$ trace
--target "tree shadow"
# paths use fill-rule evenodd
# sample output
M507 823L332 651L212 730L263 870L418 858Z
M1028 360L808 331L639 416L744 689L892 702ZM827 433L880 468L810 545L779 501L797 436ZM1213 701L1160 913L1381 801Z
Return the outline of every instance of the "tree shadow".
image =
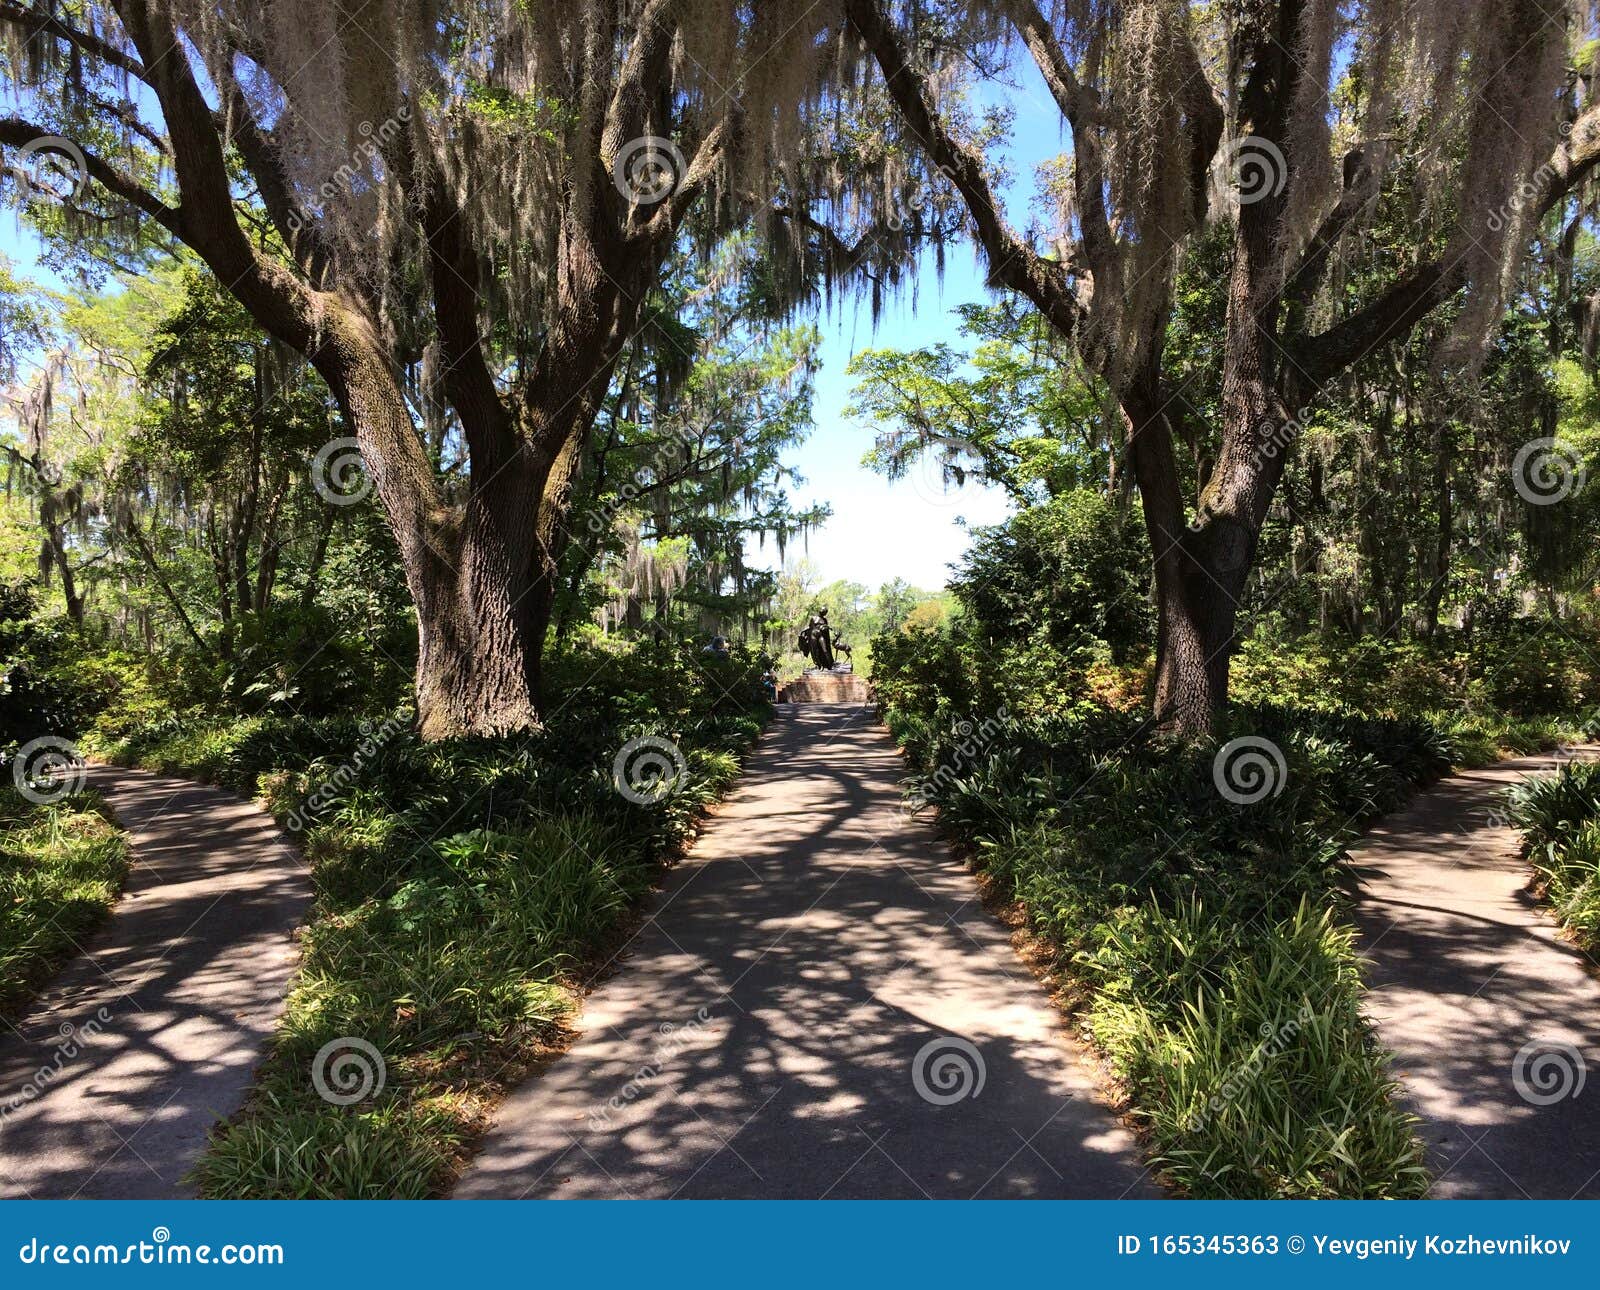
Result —
M579 1042L546 1073L514 1094L457 1193L461 1196L671 1196L717 1198L1113 1197L1148 1194L1131 1136L1096 1099L1093 1075L1079 1059L1057 1014L1011 949L1006 931L980 907L974 880L925 824L905 818L896 786L903 767L897 751L862 709L805 704L786 713L659 900L628 952L628 964L590 997Z
M213 1124L238 1110L281 1010L297 957L291 936L309 908L312 891L304 861L262 809L219 790L162 777L91 766L87 785L102 793L133 844L133 868L114 913L47 988L22 1020L0 1037L0 1188L5 1196L130 1198L187 1195L182 1177L198 1159Z

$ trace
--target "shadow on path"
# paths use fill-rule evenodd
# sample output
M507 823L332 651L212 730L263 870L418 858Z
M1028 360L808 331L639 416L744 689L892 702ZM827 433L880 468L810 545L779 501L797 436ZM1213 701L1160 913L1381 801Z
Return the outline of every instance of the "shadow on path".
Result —
M619 970L588 999L577 1044L548 1071L514 1092L456 1193L460 1197L1117 1197L1148 1192L1131 1136L1097 1100L1093 1073L1038 984L1013 953L1006 930L981 908L974 879L923 822L907 819L900 808L898 751L863 707L811 704L783 709L751 757L745 775L669 882Z
M1506 788L1528 776L1559 764L1548 756L1515 760L1450 777L1374 828L1351 858L1362 877L1357 920L1365 954L1372 963L1368 1008L1383 1043L1392 1050L1412 1108L1421 1117L1438 1198L1600 1198L1600 977L1526 892L1530 871L1518 851L1518 836L1500 820Z
M0 1194L9 1197L162 1198L189 1193L180 1181L202 1152L210 1127L239 1108L285 999L297 957L291 935L308 908L312 891L303 860L264 810L218 789L121 768L94 766L86 774L130 837L133 866L121 900L107 921L49 986L18 1025L0 1033Z

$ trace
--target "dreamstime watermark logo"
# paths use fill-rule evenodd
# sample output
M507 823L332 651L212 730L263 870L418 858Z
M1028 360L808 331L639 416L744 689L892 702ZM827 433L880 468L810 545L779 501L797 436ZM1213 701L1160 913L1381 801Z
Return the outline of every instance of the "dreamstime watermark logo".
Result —
M993 742L1010 718L1009 708L1002 704L990 715L975 723L969 720L961 720L952 728L956 741L946 749L941 761L931 773L922 777L902 801L902 813L908 817L917 814L923 807L936 800Z
M655 447L648 460L636 468L631 476L622 479L614 495L587 513L585 524L590 533L597 537L610 530L619 514L644 494L654 489L684 461L693 457L699 442L698 434L689 427L680 425L669 430Z
M641 805L654 805L674 793L687 775L687 764L683 753L675 743L663 736L645 735L628 741L618 752L613 763L613 782L618 792L629 801Z
M398 734L409 727L411 718L409 712L394 714L376 727L365 720L359 724L364 736L349 759L341 763L305 797L301 804L289 813L284 821L285 827L294 832L300 832L337 800L342 792L356 777L367 762Z
M960 1036L946 1035L930 1040L919 1049L912 1062L912 1083L918 1095L926 1102L940 1106L950 1105L965 1099L979 1097L986 1083L986 1065L981 1053L973 1043Z
M1586 479L1586 469L1581 458L1573 447L1553 437L1540 437L1525 443L1513 459L1511 472L1514 487L1519 496L1530 505L1540 506L1558 503L1582 489Z
M21 1088L0 1107L0 1121L37 1099L55 1082L65 1068L81 1054L88 1042L100 1035L113 1018L110 1009L102 1005L90 1020L80 1025L64 1021L58 1028L59 1042L50 1061L38 1069Z
M1312 414L1310 406L1303 406L1294 412L1292 416L1280 421L1270 418L1263 419L1257 426L1257 441L1252 454L1255 467L1259 470L1264 464L1286 451L1303 432Z
M13 180L19 205L26 205L42 194L66 202L80 199L89 182L89 172L85 154L75 142L62 136L49 135L36 137L17 149L12 161L0 172ZM65 188L59 187L52 179L69 181ZM56 157L64 161L65 167L51 163Z
M58 803L82 789L86 778L86 762L72 742L58 736L41 736L22 745L11 760L14 785L22 796L35 804L48 805Z
M1521 182L1504 203L1487 217L1486 223L1490 230L1497 233L1513 222L1516 216L1529 205L1540 201L1551 183L1559 172L1547 161L1529 178ZM1568 132L1571 127L1563 126Z
M1268 1061L1285 1051L1310 1021L1313 1015L1310 1004L1301 1005L1294 1017L1281 1023L1263 1022L1259 1028L1261 1041L1252 1051L1249 1057L1231 1070L1205 1103L1185 1117L1185 1126L1190 1132L1198 1130L1217 1116L1259 1078Z
M1287 167L1284 155L1275 143L1261 136L1249 135L1227 141L1220 150L1213 164L1218 185L1232 203L1249 205L1282 192L1287 180Z
M1512 1065L1512 1083L1518 1094L1526 1102L1535 1106L1547 1106L1566 1099L1578 1097L1586 1083L1586 1062L1578 1047L1559 1041L1532 1040L1521 1047L1515 1056Z
M363 140L353 148L345 162L315 190L310 200L290 212L285 223L291 233L300 231L310 220L320 216L331 202L342 195L349 196L370 181L368 177L376 167L382 167L382 147L397 138L411 115L410 105L402 104L392 116L377 124L364 119L356 127Z
M171 1230L164 1224L153 1227L149 1239L119 1244L96 1238L95 1243L61 1240L59 1234L44 1237L33 1236L18 1250L18 1261L25 1265L85 1267L152 1265L167 1267L261 1265L283 1265L286 1259L282 1244L252 1243L226 1243L219 1246L173 1242Z
M1228 801L1238 805L1250 805L1281 793L1287 778L1287 764L1283 752L1274 742L1260 736L1243 736L1229 742L1219 749L1213 760L1213 781L1219 793Z
M1312 406L1306 404L1284 418L1263 417L1256 424L1255 442L1251 452L1253 469L1258 470L1288 451L1305 430L1313 414ZM1223 572L1235 572L1248 563L1254 545L1248 531L1242 524L1231 524L1218 530L1219 547L1215 554L1217 568ZM1206 529L1210 518L1204 510L1198 510L1185 526L1197 535Z
M386 1064L379 1050L367 1040L357 1037L345 1036L327 1042L317 1052L311 1066L311 1082L319 1097L333 1105L346 1106L381 1093L386 1083Z
M897 195L891 199L884 220L887 227L896 232L900 231L929 205L930 183L921 186L907 198L903 200ZM935 172L953 185L955 181L955 170L947 164L939 164Z
M712 1019L710 1008L702 1006L691 1021L681 1026L666 1021L658 1027L659 1039L647 1063L638 1068L626 1084L601 1107L591 1112L588 1126L595 1130L609 1127L613 1113L623 1109L637 1099L662 1073L665 1067L689 1046L697 1035Z
M926 437L915 457L907 466L903 476L910 484L914 493L923 501L936 506L949 506L960 500L963 490L975 473L965 462L971 458L982 459L972 441L956 436L936 433Z
M684 155L673 140L662 136L648 135L629 140L618 152L612 166L613 181L621 195L636 205L654 205L669 197L682 181L687 169Z
M358 440L353 437L338 437L324 445L314 456L311 466L311 479L315 492L331 505L340 506L354 505L366 499L373 487L372 476L365 470Z
M1499 830L1515 828L1515 816L1508 805L1498 805L1490 808L1475 817L1470 816L1463 823L1461 831L1468 835L1479 831L1478 826L1480 820L1482 829L1489 830Z

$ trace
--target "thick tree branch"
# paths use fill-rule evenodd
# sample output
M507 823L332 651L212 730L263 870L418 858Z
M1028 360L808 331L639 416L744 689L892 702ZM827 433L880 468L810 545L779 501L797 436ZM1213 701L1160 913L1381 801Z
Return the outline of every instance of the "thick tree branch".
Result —
M1190 227L1197 228L1204 222L1209 206L1209 180L1212 161L1220 144L1225 125L1224 109L1205 72L1193 41L1186 39L1181 43L1173 73L1181 85L1190 134Z
M124 71L142 81L148 81L145 67L138 59L97 36L73 27L54 14L47 14L11 0L0 0L0 22L10 22L31 36L44 32L70 43L93 58Z
M1013 289L1035 304L1062 334L1070 334L1078 319L1079 308L1062 266L1045 260L1024 243L1007 224L986 174L979 151L956 138L942 118L929 79L914 66L878 0L844 0L847 17L880 66L888 88L905 121L935 164L947 175L965 201L987 258L991 282Z
M1356 312L1317 336L1305 338L1296 348L1295 357L1304 381L1314 387L1336 375L1386 343L1405 336L1423 317L1466 284L1466 257L1458 250L1414 268ZM1535 223L1551 210L1600 164L1600 106L1584 111L1538 173L1544 180L1535 200ZM1304 402L1304 391L1291 396L1291 402Z
M141 213L155 220L171 233L180 237L181 212L169 206L153 193L104 161L101 157L80 147L78 151L83 156L89 177L113 195L126 201ZM12 117L0 118L0 143L19 148L54 133L39 124Z
M227 111L216 116L215 123L218 132L231 139L255 183L263 206L282 240L295 256L314 284L325 290L331 286L332 259L317 229L306 220L298 219L291 187L280 166L270 135L255 121L246 96L230 68L221 79Z
M1080 85L1055 35L1054 29L1035 3L1025 0L1013 6L1010 16L1072 131L1075 162L1073 178L1082 238L1090 272L1101 284L1117 281L1118 249L1111 230L1105 200L1103 159L1098 134L1099 105Z
M293 346L307 352L315 343L316 325L298 284L280 265L271 264L257 253L235 215L222 137L174 28L144 0L117 0L116 8L129 38L148 67L147 81L156 93L168 131L180 195L178 236L205 259L220 281L234 291L261 321Z
M694 202L701 196L722 161L731 130L730 120L723 118L701 140L683 175L649 221L630 233L631 239L648 243L669 238L682 224Z
M671 51L676 30L674 14L681 0L649 0L639 17L634 37L617 78L616 85L606 109L601 137L601 155L614 156L621 144L643 132L646 114L658 97L657 92L671 71Z
M1323 219L1304 249L1295 267L1286 277L1280 296L1287 323L1293 328L1298 313L1310 300L1323 278L1332 250L1356 217L1378 192L1380 175L1359 149L1345 157L1345 188L1339 200Z
M426 184L421 199L423 228L427 243L435 321L441 343L443 360L442 385L467 437L474 477L485 477L504 465L507 454L518 449L515 423L495 383L484 349L479 327L479 262L463 235L464 216L445 196L436 178Z

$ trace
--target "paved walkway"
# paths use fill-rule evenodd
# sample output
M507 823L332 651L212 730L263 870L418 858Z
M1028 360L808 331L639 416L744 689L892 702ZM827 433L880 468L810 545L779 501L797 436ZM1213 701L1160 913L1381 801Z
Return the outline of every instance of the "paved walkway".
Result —
M816 704L784 709L752 755L746 774L678 869L618 971L588 998L578 1042L563 1058L512 1095L456 1195L466 1197L1119 1197L1145 1190L1131 1137L1096 1099L1094 1074L1045 995L1012 950L1006 930L979 906L974 880L922 822L903 817L897 783L904 770L895 746L860 707Z
M1499 820L1507 787L1532 773L1553 769L1550 756L1516 760L1450 777L1375 828L1351 859L1364 876L1358 921L1373 968L1368 1007L1382 1042L1391 1049L1414 1111L1422 1117L1437 1197L1600 1198L1600 973L1558 934L1556 926L1527 893L1529 869L1517 851L1517 834Z
M200 1155L212 1124L238 1110L281 1009L297 957L290 933L303 919L312 894L303 861L262 809L219 790L130 770L91 766L88 777L130 836L134 865L122 899L107 922L41 996L18 1027L0 1031L0 1195L10 1197L160 1198L189 1194L181 1179Z

